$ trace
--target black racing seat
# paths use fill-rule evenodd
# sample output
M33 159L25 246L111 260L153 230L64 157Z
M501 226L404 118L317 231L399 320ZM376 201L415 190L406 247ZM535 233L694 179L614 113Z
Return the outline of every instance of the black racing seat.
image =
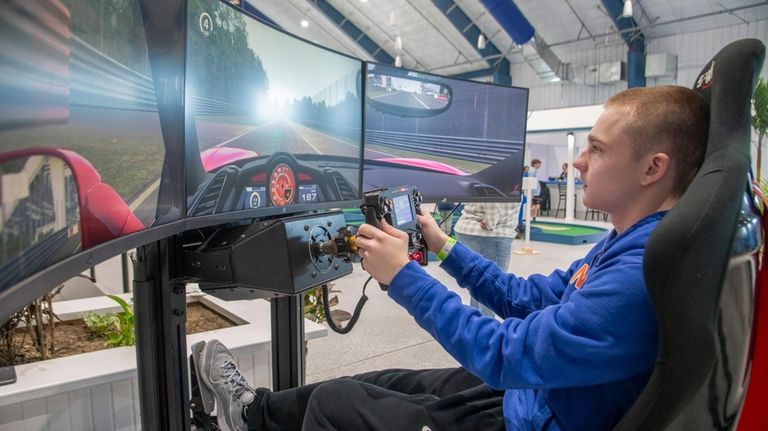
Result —
M750 373L752 331L755 317L755 281L761 226L755 211L750 179L750 99L765 56L765 46L758 39L745 39L730 44L724 48L706 65L693 86L711 105L710 124L706 155L702 168L677 205L668 213L649 239L645 253L644 272L648 291L657 313L660 339L658 357L650 380L632 407L615 428L616 431L641 430L730 430L736 427L744 400Z

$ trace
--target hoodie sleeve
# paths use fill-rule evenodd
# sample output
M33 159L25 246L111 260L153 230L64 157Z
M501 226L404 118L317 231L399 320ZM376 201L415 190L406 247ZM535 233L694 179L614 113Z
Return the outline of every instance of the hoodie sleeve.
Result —
M473 297L490 308L498 315L502 317L523 317L532 312L553 304L559 303L563 293L572 275L580 261L575 262L567 271L558 270L547 276L536 274L525 279L502 271L495 262L489 260L458 242L441 266L449 274L456 279L460 286L468 289Z
M419 325L426 330L463 366L493 387L501 389L524 388L552 388L591 385L617 380L646 370L655 356L655 321L653 309L643 284L641 258L634 263L622 262L611 270L611 265L593 273L582 288L573 292L567 300L527 314L524 318L507 318L502 322L482 315L477 309L462 304L459 296L449 290L413 262L405 266L391 282L388 294L411 314ZM520 279L502 281L503 277L485 274L489 280L481 282L522 286L529 291L522 302L538 305L543 301L542 294L533 292L537 282L522 283ZM470 281L472 272L481 269L466 268L457 278L466 284Z

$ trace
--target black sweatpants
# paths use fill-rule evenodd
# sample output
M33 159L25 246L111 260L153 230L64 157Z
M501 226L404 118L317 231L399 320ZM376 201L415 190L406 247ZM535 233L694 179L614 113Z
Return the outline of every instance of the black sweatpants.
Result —
M367 430L421 431L504 430L505 425L502 410L503 392L492 389L478 378L462 368L451 369L405 370L396 369L371 372L349 377L345 377L272 393L266 393L260 401L249 406L247 410L249 431L260 430L278 431L297 430L309 431L322 430L356 431Z

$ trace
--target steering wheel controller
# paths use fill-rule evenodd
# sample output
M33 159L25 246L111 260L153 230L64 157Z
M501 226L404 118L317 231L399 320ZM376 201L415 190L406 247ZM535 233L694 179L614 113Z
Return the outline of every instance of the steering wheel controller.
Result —
M421 234L421 226L416 216L421 213L422 196L415 187L401 186L403 187L376 189L365 193L364 200L361 210L365 217L365 222L380 229L382 219L386 220L390 225L407 233L408 237L408 253L409 259L416 261L423 266L428 265L428 252L427 245ZM330 254L348 261L360 261L356 242L357 236L356 228L349 226L339 228L337 236L329 240L317 243L315 247L318 254ZM386 290L388 286L379 282L381 289Z

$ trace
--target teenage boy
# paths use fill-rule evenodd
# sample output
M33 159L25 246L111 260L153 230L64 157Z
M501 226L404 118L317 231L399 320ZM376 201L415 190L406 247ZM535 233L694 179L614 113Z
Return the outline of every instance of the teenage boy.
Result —
M703 160L708 126L708 105L694 92L680 86L629 89L610 98L588 137L588 143L573 164L581 173L584 206L607 212L615 228L584 257L563 270L523 278L501 271L497 265L448 238L430 217L419 217L428 246L443 260L441 267L504 321L484 316L406 257L407 235L382 222L382 229L361 225L357 243L367 271L378 281L389 285L388 295L405 308L463 367L435 370L384 370L277 392L250 388L237 370L226 347L213 340L203 350L202 380L216 393L220 424L223 430L363 430L609 430L620 420L644 387L652 371L657 351L657 328L653 307L646 291L642 272L644 247L651 232L690 184Z

